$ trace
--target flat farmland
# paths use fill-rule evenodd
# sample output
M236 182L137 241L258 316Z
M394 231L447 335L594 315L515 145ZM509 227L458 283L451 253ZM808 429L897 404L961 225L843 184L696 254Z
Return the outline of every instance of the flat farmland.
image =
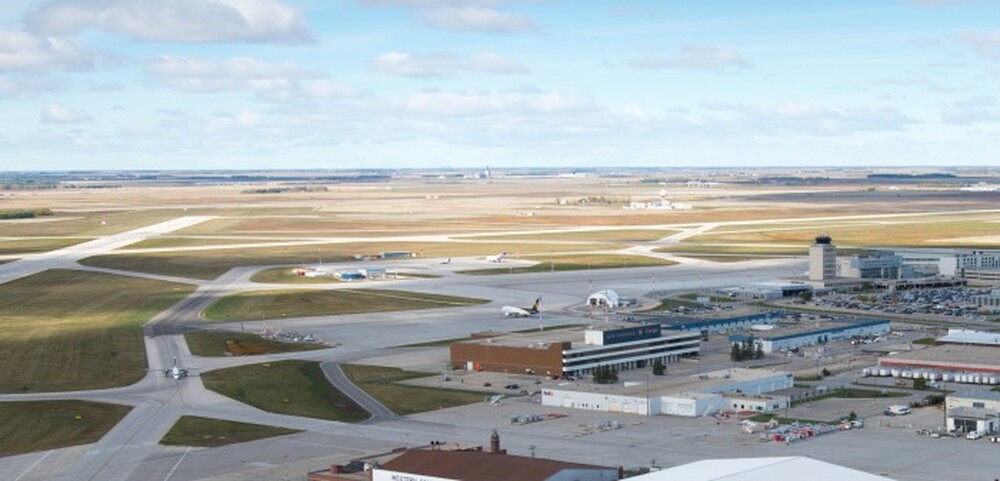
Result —
M204 311L204 316L209 320L228 321L286 318L414 310L465 306L489 303L488 300L405 291L364 289L339 289L335 290L298 290L256 291L240 293L221 298Z
M192 286L98 273L68 270L51 270L0 285L0 358L0 392L57 391L108 388L134 383L145 375L147 367L141 327L146 321L192 292Z
M203 249L187 251L134 254L114 254L91 257L81 260L83 265L200 279L214 279L233 267L263 265L290 265L323 262L341 262L354 260L354 254L377 254L384 251L398 251L402 250L414 252L420 257L451 257L487 255L505 251L515 255L615 249L622 247L616 244L512 242L401 242L385 243L377 242L365 243L351 242L258 248L220 249ZM378 265L391 265L391 261L385 261Z
M127 406L83 401L32 401L28 402L0 402L0 457L91 443L98 440L127 415L131 408Z

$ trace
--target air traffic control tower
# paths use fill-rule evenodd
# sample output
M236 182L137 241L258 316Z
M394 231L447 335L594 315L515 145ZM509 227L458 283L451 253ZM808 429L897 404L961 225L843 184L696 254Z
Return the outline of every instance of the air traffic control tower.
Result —
M815 238L815 242L810 246L809 253L809 280L816 281L828 281L836 278L836 246L832 244L832 239L829 235L823 234Z

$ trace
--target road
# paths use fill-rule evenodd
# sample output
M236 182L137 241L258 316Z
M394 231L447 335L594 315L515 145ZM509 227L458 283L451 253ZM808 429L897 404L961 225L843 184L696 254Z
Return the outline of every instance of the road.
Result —
M328 381L335 387L371 414L371 418L366 423L377 423L393 419L398 416L387 407L351 382L347 377L338 363L322 363L321 367Z

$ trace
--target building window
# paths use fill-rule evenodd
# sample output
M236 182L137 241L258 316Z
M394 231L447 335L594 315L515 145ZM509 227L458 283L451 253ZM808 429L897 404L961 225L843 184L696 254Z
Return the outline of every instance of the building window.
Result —
M983 409L985 409L985 403L983 402L974 402L972 403L974 408Z

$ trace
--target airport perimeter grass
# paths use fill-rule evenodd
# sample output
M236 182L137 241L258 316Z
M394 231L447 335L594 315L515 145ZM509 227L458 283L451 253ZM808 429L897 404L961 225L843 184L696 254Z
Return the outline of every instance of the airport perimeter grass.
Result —
M525 267L502 267L457 271L458 274L473 275L489 275L573 271L593 269L602 269L657 266L667 266L677 264L673 261L645 256L631 255L599 254L591 254L589 255L568 255L543 257L533 256L529 260L539 260L537 264Z
M160 444L171 446L215 447L298 433L302 431L286 428L207 418L195 416L182 416L172 427L168 433L160 440Z
M580 251L605 250L621 248L619 244L555 244L520 242L438 242L374 243L338 243L252 248L227 249L211 248L187 251L134 254L112 254L89 257L80 261L83 265L200 279L214 279L234 267L264 265L295 265L320 262L329 263L353 261L355 254L376 254L386 251L408 251L416 253L418 257L445 257L476 256L508 252L515 256L522 255ZM373 265L389 266L393 261L373 261Z
M435 374L407 371L398 368L366 365L345 364L341 366L346 376L356 385L397 414L405 415L482 402L485 394L466 391L405 385L398 383L411 379L433 376Z
M271 354L275 353L298 352L324 349L329 346L319 343L296 343L276 341L263 338L257 334L225 331L196 331L183 334L192 354L199 356L214 357Z
M368 419L369 414L328 382L318 362L291 360L223 369L204 373L201 378L206 388L244 403L270 412L346 422L358 422Z
M0 255L14 255L32 253L47 252L63 248L92 240L91 238L29 238L25 239L6 239L0 240ZM0 223L0 232L4 226Z
M6 402L0 403L0 457L32 452L54 449L96 442L128 414L131 408L127 406L73 400L71 401L46 401Z
M323 284L338 283L342 282L333 276L313 277L300 276L295 273L295 268L285 267L266 269L253 274L250 279L252 282L278 284Z
M396 290L350 289L331 290L289 290L244 292L221 298L205 310L204 315L208 320L223 321L253 320L383 312L455 307L490 303L488 300Z
M469 237L470 239L485 240L544 240L590 242L610 242L621 243L654 241L677 233L679 231L664 229L618 229L616 230L601 230L570 232L561 232L530 234L506 234Z
M145 375L147 367L141 327L146 321L188 295L193 290L193 286L100 273L69 270L50 270L0 285L0 392L55 391L107 388L135 383Z

